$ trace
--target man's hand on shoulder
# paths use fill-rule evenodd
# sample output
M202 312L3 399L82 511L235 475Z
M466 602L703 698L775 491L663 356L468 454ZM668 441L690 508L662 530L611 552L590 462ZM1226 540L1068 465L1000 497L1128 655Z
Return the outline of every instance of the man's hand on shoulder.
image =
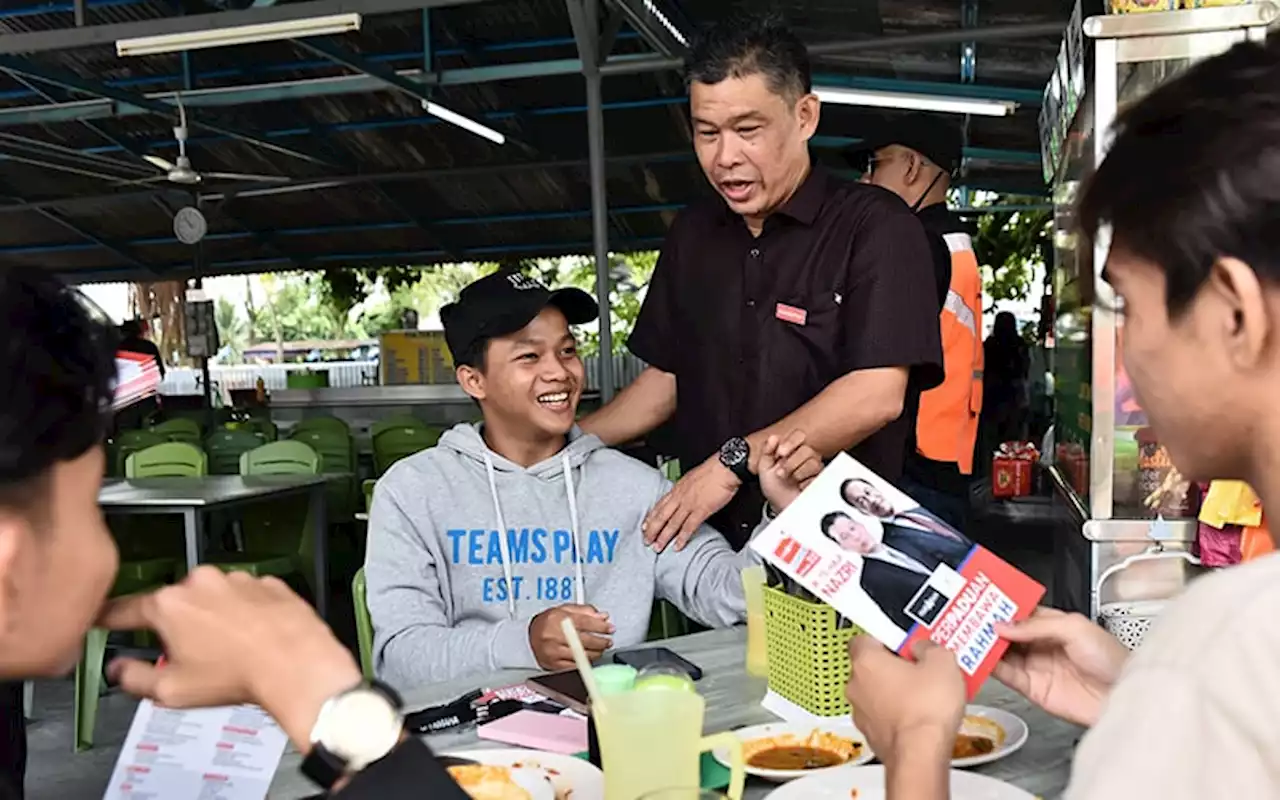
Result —
M774 511L784 510L822 470L824 465L820 455L811 447L805 443L805 432L795 429L784 439L774 435L769 436L760 454L758 465L758 473L762 491Z
M721 463L717 455L712 455L705 462L684 474L671 490L650 510L642 524L642 531L646 542L659 553L674 541L676 550L683 549L695 532L709 518L727 505L741 486L741 480L730 470Z
M617 630L609 621L608 615L589 605L565 604L543 611L531 620L529 628L529 640L537 662L541 668L556 671L575 667L573 656L561 627L563 618L571 618L578 632L589 659L595 661L613 645L610 636Z

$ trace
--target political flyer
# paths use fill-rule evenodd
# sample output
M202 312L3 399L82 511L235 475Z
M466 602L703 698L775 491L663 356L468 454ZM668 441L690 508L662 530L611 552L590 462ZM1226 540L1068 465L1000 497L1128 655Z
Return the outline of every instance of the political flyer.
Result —
M994 634L994 623L1026 618L1044 595L1044 587L959 532L847 454L840 454L785 511L751 541L751 547L769 562L870 635L904 657L909 657L916 642L927 638L953 652L965 676L971 699L1008 646Z

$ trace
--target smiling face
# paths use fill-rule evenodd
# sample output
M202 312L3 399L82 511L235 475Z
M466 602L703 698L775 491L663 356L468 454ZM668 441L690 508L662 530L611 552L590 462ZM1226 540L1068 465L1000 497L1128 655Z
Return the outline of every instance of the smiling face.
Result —
M483 370L468 366L458 367L459 384L473 397L478 400L484 413L486 430L498 437L512 437L524 442L549 442L562 440L573 426L585 378L576 343L562 311L549 305L520 331L489 341Z
M731 76L712 84L693 81L690 86L690 99L696 154L705 175L733 211L744 217L752 230L758 233L765 218L788 199L809 173L808 141L816 129L819 117L819 102L812 93L793 99L774 91L761 73L751 73L741 77Z

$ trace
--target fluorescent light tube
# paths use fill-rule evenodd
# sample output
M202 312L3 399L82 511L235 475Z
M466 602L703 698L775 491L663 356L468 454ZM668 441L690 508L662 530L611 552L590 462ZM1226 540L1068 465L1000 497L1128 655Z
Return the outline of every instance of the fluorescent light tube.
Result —
M423 107L429 114L497 144L504 145L506 140L505 135L476 121L431 101L423 101Z
M838 104L884 108L917 110L992 116L1007 116L1017 108L1016 102L929 94L820 87L815 87L814 92L822 102Z
M116 44L118 57L140 56L315 36L348 33L361 29L362 17L357 13L342 14L216 29L118 40Z

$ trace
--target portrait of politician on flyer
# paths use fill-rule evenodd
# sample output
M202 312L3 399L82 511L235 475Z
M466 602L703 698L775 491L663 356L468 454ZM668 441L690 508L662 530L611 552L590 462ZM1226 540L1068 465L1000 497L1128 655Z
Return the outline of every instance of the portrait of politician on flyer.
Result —
M871 472L847 478L840 483L839 498L848 507L824 514L820 523L822 534L846 552L860 556L861 566L859 584L864 592L905 639L914 623L931 624L933 611L940 611L951 592L936 595L929 589L957 585L957 581L944 578L956 574L973 547L973 543L925 508ZM949 568L938 574L939 565Z

